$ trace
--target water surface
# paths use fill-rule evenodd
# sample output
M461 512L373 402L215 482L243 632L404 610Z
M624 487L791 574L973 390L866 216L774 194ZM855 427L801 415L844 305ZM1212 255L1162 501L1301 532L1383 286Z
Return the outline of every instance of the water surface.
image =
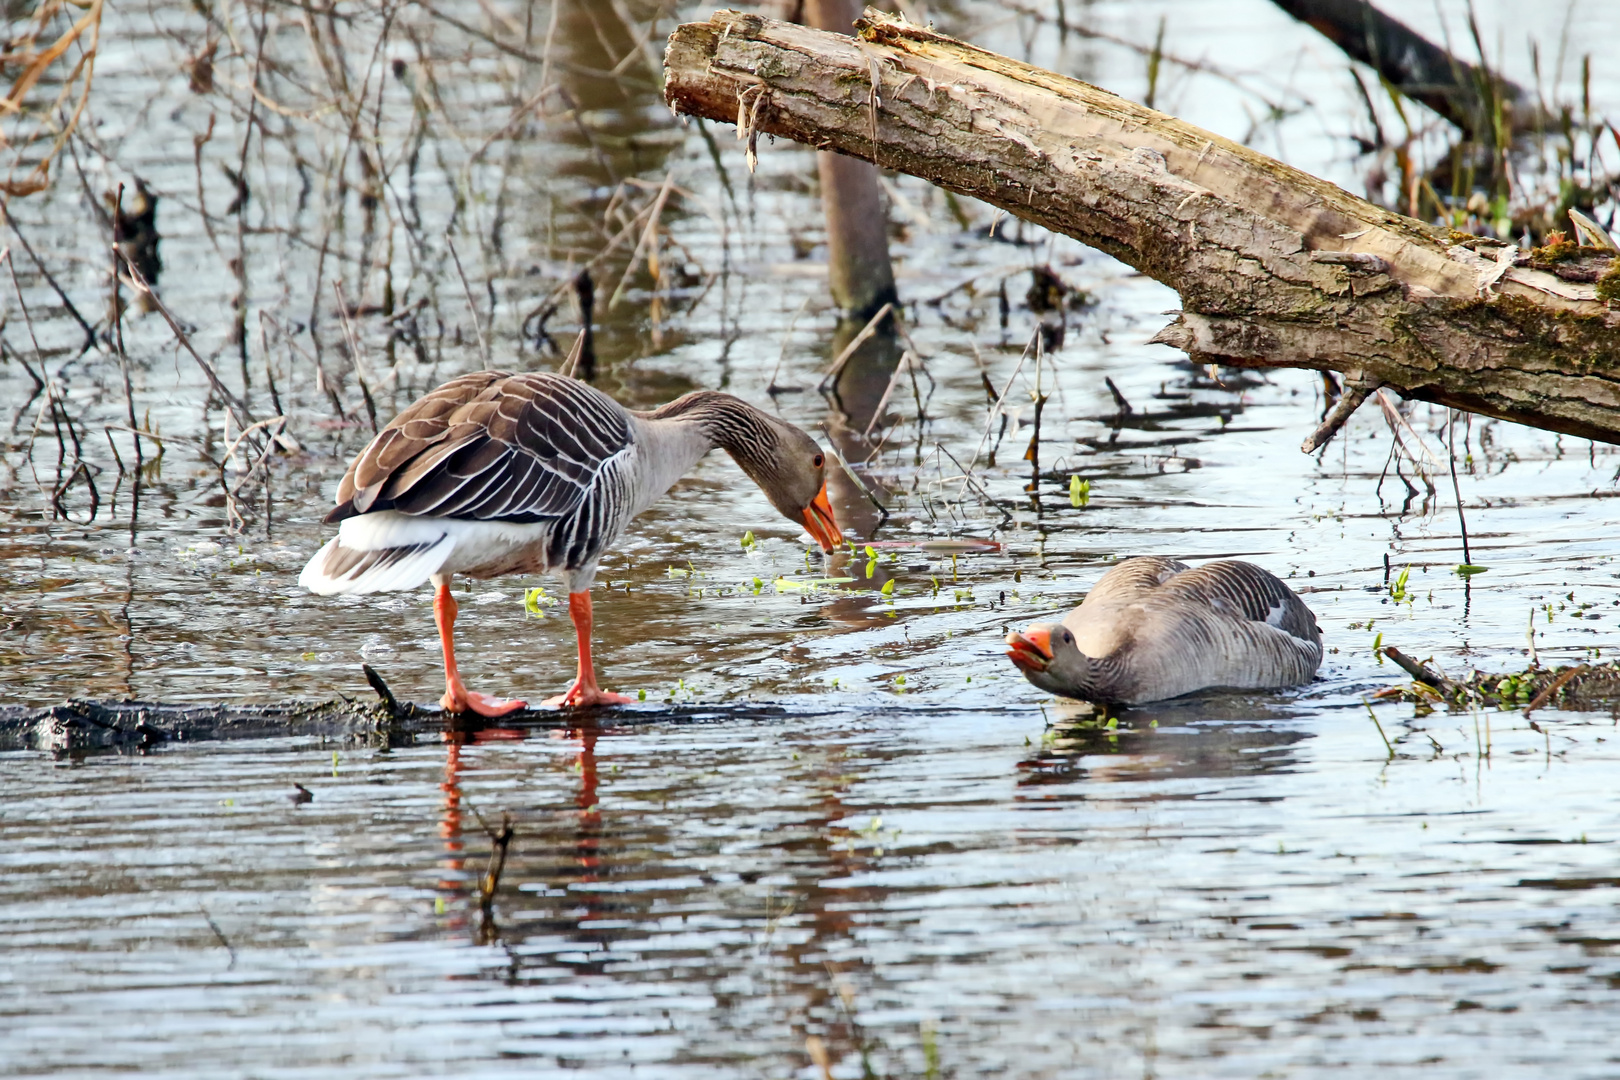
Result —
M883 521L851 483L834 490L839 515L872 550L822 563L721 454L705 461L604 560L595 598L604 684L648 699L616 716L409 735L173 742L141 754L55 754L14 738L0 758L0 884L8 931L0 971L0 1055L14 1074L816 1076L805 1039L822 1038L837 1076L1312 1076L1332 1067L1452 1076L1615 1074L1608 1022L1617 1005L1612 715L1433 712L1367 701L1397 678L1373 647L1393 643L1454 673L1523 667L1531 640L1546 665L1602 655L1620 611L1612 506L1619 461L1611 448L1476 419L1454 431L1475 576L1466 580L1441 409L1406 407L1403 437L1435 459L1391 461L1391 427L1369 407L1317 458L1297 452L1324 405L1315 374L1206 371L1146 341L1176 297L1106 257L991 216L903 177L888 177L899 282L925 375L901 379L868 438L872 394L854 379L832 403L813 391L837 346L809 156L777 143L750 179L728 128L697 129L668 117L645 66L603 79L634 42L597 4L560 11L555 74L577 108L530 109L542 72L420 9L408 9L369 69L376 15L344 24L345 63L366 84L389 181L371 204L344 125L319 108L322 84L266 83L279 112L249 144L251 192L240 241L222 166L239 164L247 69L221 60L219 95L194 95L182 67L204 38L189 8L113 8L80 166L48 195L12 203L21 228L89 319L106 311L105 235L89 207L107 187L138 174L160 194L164 299L259 417L282 411L301 449L273 462L269 521L257 497L233 531L215 465L231 435L196 366L155 315L126 324L139 424L168 438L161 464L120 480L108 442L132 457L116 360L83 337L26 258L16 260L38 353L14 298L7 300L0 655L5 704L39 706L74 697L253 702L369 694L358 664L377 667L401 698L431 702L443 689L428 594L318 599L295 588L345 464L371 434L357 375L365 376L381 420L439 381L484 364L546 369L560 361L525 317L608 241L668 176L680 188L661 217L660 279L615 259L598 272L598 386L639 408L697 387L725 387L833 440L891 510ZM1029 687L1000 655L1003 630L1062 613L1118 557L1251 558L1292 581L1319 615L1330 653L1317 683L1279 695L1217 694L1098 718ZM1144 43L1167 15L1167 48L1228 67L1237 79L1167 74L1159 105L1240 138L1263 98L1290 107L1250 141L1360 191L1354 88L1329 49L1264 4L1069 5L1069 17ZM522 580L467 584L458 634L470 685L534 699L560 691L572 670L572 628ZM1141 56L979 4L931 6L942 27L1140 96ZM1051 356L1023 357L1036 318L1022 303L1037 263L1089 293ZM62 491L55 420L22 365L49 375L99 476ZM1507 4L1481 7L1485 41L1560 40L1561 9L1526 28ZM492 846L479 818L517 832L487 921L475 888ZM547 7L490 28L480 8L444 6L460 22L539 48ZM228 337L238 243L247 256L248 364ZM985 376L1022 410L988 460ZM1568 53L1620 31L1608 10L1573 8ZM357 306L358 374L335 306L334 279ZM271 43L307 64L307 34L290 18ZM546 330L565 349L579 323L564 295ZM1037 478L1025 458L1038 388L1044 406ZM1600 68L1593 95L1614 112L1620 90ZM1006 517L958 479L967 461ZM1509 73L1527 80L1527 49L1503 46ZM1407 603L1387 584L1408 566Z

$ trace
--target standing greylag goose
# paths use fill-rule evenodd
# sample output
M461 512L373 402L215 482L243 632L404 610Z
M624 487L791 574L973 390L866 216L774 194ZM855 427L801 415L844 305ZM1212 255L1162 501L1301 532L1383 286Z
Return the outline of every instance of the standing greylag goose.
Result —
M1128 559L1108 571L1061 624L1038 624L1007 636L1008 656L1032 684L1045 690L1098 703L1137 704L1171 698L1206 688L1271 688L1295 685L1311 680L1323 657L1321 637L1314 615L1295 592L1268 571L1243 561L1221 560L1192 569L1178 561L1158 556Z
M457 672L452 635L457 608L449 587L454 573L476 578L548 572L563 579L578 645L578 675L568 691L544 704L577 706L624 703L631 699L599 689L591 658L592 607L589 592L599 560L632 518L651 505L712 448L724 448L784 516L805 527L825 552L843 542L826 494L822 451L806 433L726 393L694 392L651 412L632 412L583 382L557 375L483 371L453 379L412 404L383 429L351 464L337 491L337 507L324 519L341 529L305 566L299 584L320 595L411 589L431 580L447 678L442 708L499 717L526 704L466 691Z

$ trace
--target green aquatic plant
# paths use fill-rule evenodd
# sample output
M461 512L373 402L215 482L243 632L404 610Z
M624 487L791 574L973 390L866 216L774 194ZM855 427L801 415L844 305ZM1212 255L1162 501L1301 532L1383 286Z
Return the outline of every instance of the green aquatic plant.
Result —
M1403 569L1389 588L1389 595L1395 602L1410 601L1407 588L1410 569L1410 564Z
M1089 504L1091 485L1089 480L1083 480L1076 474L1071 474L1069 486L1069 496L1071 504L1074 508L1079 508Z
M755 546L757 541L750 529L744 533L740 541L741 547L746 550L752 550Z
M892 578L885 582L880 591L883 596L894 596L896 581Z

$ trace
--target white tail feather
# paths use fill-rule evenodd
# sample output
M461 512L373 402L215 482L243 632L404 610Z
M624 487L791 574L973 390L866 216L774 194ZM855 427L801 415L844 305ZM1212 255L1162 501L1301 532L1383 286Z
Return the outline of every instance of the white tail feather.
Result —
M550 525L546 523L520 523L412 516L392 511L376 511L343 520L337 536L320 549L303 570L298 584L320 595L404 590L419 587L435 573L459 573L508 558L514 553L544 542Z
M327 542L306 565L299 578L299 585L319 595L395 591L419 587L441 568L456 545L451 537L441 533L435 542L357 551L347 546L342 535ZM330 571L333 566L343 567L337 574Z

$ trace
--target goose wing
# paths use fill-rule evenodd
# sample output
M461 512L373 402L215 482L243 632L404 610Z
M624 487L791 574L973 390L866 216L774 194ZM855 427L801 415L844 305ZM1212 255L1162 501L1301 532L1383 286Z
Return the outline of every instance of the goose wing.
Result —
M611 398L576 380L545 373L517 374L488 370L459 377L426 394L391 421L352 463L339 487L336 507L325 519L330 523L373 511L392 510L409 515L526 522L560 518L577 512L605 465L632 445L631 416Z
M1297 594L1273 574L1250 563L1234 560L1219 560L1179 574L1173 579L1172 588L1194 593L1219 613L1271 626L1304 643L1320 644L1321 636L1314 615Z

